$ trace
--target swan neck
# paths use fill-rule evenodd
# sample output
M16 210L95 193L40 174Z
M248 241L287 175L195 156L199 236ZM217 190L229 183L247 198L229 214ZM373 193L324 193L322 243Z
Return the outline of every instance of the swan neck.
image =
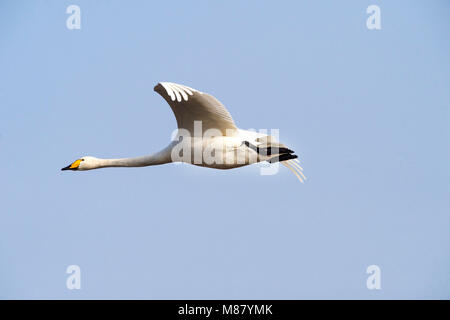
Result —
M169 147L163 150L154 154L143 156L130 158L110 159L99 159L98 168L111 167L140 167L165 164L172 162L171 160Z

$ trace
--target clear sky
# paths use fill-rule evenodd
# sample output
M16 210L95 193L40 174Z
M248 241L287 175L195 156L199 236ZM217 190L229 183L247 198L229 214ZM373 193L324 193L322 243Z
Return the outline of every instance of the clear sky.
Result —
M285 299L329 298L333 299L450 298L450 18L449 1L170 1L12 1L0 0L0 298L63 299L95 298L180 299L250 298ZM215 95L228 108L239 128L280 129L280 139L299 155L308 180L303 185L284 166L277 175L261 176L257 165L226 171L175 164L144 168L120 168L78 172L59 171L83 154L108 158L147 155L167 145L176 123L170 108L152 88L159 80L180 83ZM73 3L81 8L81 30L68 30L66 8ZM373 3L381 8L381 30L368 30L366 8ZM78 265L81 269L81 290L66 289L67 266ZM381 290L368 290L366 268L372 264L381 268Z

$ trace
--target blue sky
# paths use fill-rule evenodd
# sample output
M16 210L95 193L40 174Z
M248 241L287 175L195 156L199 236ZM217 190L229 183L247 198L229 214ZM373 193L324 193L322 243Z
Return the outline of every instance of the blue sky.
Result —
M303 299L318 298L335 299L450 298L450 170L450 125L449 1L270 1L98 1L0 1L0 298L61 299L175 299ZM227 171L172 164L157 167L107 169L84 172L60 172L60 168L81 156L124 157L149 154L165 146L177 124L168 105L152 88L159 81L173 81L213 94L226 105L240 128L280 128L280 139L299 155L308 179L303 185L285 168L273 176L260 176L258 165ZM73 3L81 7L81 30L66 29L66 8ZM381 7L381 30L366 29L366 8L373 3ZM381 268L381 290L366 289L366 267L375 264ZM66 268L70 265L81 266L81 290L66 289Z

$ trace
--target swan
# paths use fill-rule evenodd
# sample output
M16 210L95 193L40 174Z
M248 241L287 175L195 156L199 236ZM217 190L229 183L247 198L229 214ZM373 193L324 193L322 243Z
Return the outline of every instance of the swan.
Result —
M172 109L176 119L178 128L171 143L160 151L149 155L131 158L109 159L102 159L90 156L83 156L60 170L82 171L110 167L140 167L164 164L174 162L183 162L195 165L217 169L229 169L244 166L263 161L274 163L279 162L293 172L298 179L302 182L306 179L303 173L297 157L292 150L276 140L273 136L237 128L229 112L215 97L184 85L167 82L160 82L153 89L164 98Z

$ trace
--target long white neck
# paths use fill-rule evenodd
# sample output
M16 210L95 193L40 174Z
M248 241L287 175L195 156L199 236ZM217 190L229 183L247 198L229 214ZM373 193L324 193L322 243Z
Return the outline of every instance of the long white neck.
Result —
M97 163L96 168L115 167L142 167L146 166L159 165L172 162L171 158L171 154L172 146L170 145L162 150L154 154L143 156L130 158L110 159L97 159Z

